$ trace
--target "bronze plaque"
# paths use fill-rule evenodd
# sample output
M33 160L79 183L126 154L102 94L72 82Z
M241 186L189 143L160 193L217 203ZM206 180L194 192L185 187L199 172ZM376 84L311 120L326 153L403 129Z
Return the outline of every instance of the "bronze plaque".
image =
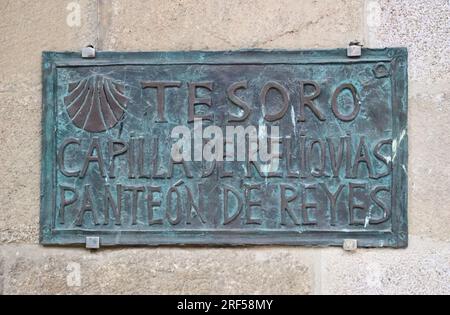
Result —
M361 57L348 58L345 49L308 51L164 52L127 53L99 52L95 59L82 59L79 53L46 52L43 56L43 130L41 208L41 244L85 244L87 239L100 241L100 246L119 245L208 244L234 245L245 244L273 244L327 246L341 246L346 239L357 240L360 247L407 247L407 51L401 47L376 50L363 49Z

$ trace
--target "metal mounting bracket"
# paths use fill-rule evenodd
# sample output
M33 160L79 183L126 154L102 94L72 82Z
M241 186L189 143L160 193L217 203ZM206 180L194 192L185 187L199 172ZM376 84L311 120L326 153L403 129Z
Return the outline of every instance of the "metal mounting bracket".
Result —
M98 237L86 237L86 249L99 249L100 247L100 238Z
M96 56L96 50L94 46L92 45L88 45L82 49L82 58L85 59L94 59Z
M358 243L356 239L345 239L343 245L344 252L345 251L350 251L348 252L356 251L358 247Z
M362 53L362 47L363 45L358 41L353 41L351 42L350 42L347 48L347 56L351 58L356 58L361 57Z

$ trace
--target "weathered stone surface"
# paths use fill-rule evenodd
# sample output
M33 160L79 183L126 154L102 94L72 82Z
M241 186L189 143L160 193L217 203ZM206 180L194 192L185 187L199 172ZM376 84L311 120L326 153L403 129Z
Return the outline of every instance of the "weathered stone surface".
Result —
M144 1L114 0L112 6L104 5L101 29L105 32L104 49L131 50L186 50L193 49L222 50L245 48L281 48L290 49L294 48L343 47L356 38L361 38L363 33L362 17L363 5L360 0L330 0L320 1L308 0L304 1L292 0L233 0L229 1L215 0Z
M42 0L41 1L15 0L2 3L1 11L2 17L0 21L1 36L0 55L0 93L11 92L23 93L25 91L31 91L39 93L40 89L41 65L41 56L43 50L73 50L78 51L84 46L90 43L95 43L97 34L95 27L97 22L96 5L96 0L64 1ZM80 20L78 24L77 17L70 14L77 14L78 6L79 5Z
M0 197L2 201L0 205L0 243L22 241L37 242L39 215L39 200L40 190L39 186L40 152L40 117L41 113L40 96L34 93L23 92L25 93L0 93L0 138L2 142L2 148L0 152Z
M418 93L434 91L438 93L448 89L450 65L450 38L449 34L450 24L450 3L446 0L367 0L366 5L367 37L368 45L372 47L399 46L408 47L410 56L409 70L412 86L410 94L414 95Z
M409 106L410 110L409 133L410 144L409 155L409 219L410 233L414 235L420 235L442 240L450 241L450 232L449 228L450 218L450 166L448 158L448 150L450 143L448 128L450 124L450 93L441 93L433 95L423 94L415 98L410 99Z
M294 249L272 249L268 248L248 249L239 248L229 249L171 249L167 248L153 249L129 249L101 251L97 253L90 253L84 250L42 248L37 246L15 245L5 245L0 248L1 256L8 260L9 269L5 281L5 294L74 294L103 293L118 294L122 293L135 294L222 294L241 293L262 294L266 293L275 294L289 293L298 294L308 294L314 291L314 277L313 262L315 254L310 250L299 251Z
M344 252L338 249L328 249L323 252L322 261L322 294L372 294L376 295L383 294L450 294L450 248L447 243L433 240L424 240L415 237L411 239L409 248L405 250L359 250L353 253Z
M3 146L0 152L0 197L2 201L0 208L0 243L21 241L37 242L39 214L40 127L41 107L41 55L44 50L78 50L89 43L96 43L97 6L95 0L67 1L27 1L6 1L1 8L2 17L0 24L2 32L0 50L0 138ZM79 24L76 15L79 7Z
M0 257L0 295L3 295L4 291L4 264L3 259L4 258Z

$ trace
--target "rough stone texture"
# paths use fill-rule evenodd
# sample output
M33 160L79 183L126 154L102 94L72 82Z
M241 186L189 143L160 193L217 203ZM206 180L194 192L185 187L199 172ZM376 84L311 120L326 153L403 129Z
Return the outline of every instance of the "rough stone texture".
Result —
M4 262L2 257L0 257L0 295L3 295L4 293Z
M3 2L0 8L1 17L0 22L1 35L0 56L0 135L2 146L0 153L0 197L2 201L0 205L0 243L22 241L37 242L39 213L40 124L41 110L41 56L43 50L77 50L89 43L94 43L97 35L96 29L97 21L96 0L66 1L56 1L50 0L32 1L16 0ZM80 25L66 22L73 9L67 6L72 3L79 4L80 12Z
M0 93L0 115L1 119L0 128L0 136L2 143L2 148L0 152L0 190L1 201L0 208L1 217L0 224L0 242L4 243L22 241L37 242L39 215L39 198L40 136L40 122L41 110L40 99L37 93L26 92L22 93Z
M135 294L228 294L236 293L265 294L281 294L285 293L308 294L313 292L314 273L312 263L316 254L312 251L297 251L293 249L273 249L269 248L251 249L172 249L164 248L148 250L138 249L106 250L94 254L83 250L67 249L43 249L37 246L23 246L19 248L14 246L2 246L0 252L8 264L8 276L5 286L5 294L87 294L91 293L114 294L128 293Z
M240 0L184 0L170 1L114 0L109 10L104 10L102 21L106 24L102 29L108 29L104 44L104 49L133 50L187 50L194 49L223 50L245 48L281 48L290 49L302 47L344 47L352 40L363 37L362 18L363 6L360 0ZM318 41L319 34L327 34Z
M97 34L96 28L97 22L96 0L59 1L49 0L32 1L26 0L6 0L1 6L0 11L2 18L0 22L1 35L0 56L0 93L23 92L23 91L40 93L41 62L41 55L44 50L78 50L85 45L96 42ZM79 4L81 20L79 26L70 22L71 28L67 21L73 11L68 5L72 3Z
M450 231L449 227L450 219L450 169L448 148L450 147L449 129L450 123L450 92L434 94L422 94L409 100L410 109L409 128L410 137L409 154L409 225L411 234L432 237L439 240L450 242Z
M450 123L450 98L449 94L450 4L444 0L350 0L346 1L250 0L214 0L142 1L120 0L38 1L10 0L0 5L0 43L0 179L0 293L224 293L345 293L349 294L376 293L450 293L450 205L450 179L448 127ZM144 248L105 250L95 253L73 248L59 249L38 247L40 140L41 94L41 51L46 50L78 50L89 42L103 49L120 50L150 50L276 48L297 49L340 47L357 38L370 47L407 46L410 52L409 175L409 211L411 242L408 250L359 250L351 255L339 249L312 249L285 247L225 248ZM72 3L81 4L81 26L69 27L67 6Z
M412 87L410 94L414 94L433 91L437 93L447 90L450 82L449 74L450 68L450 62L448 57L450 53L450 2L446 0L367 0L366 4L367 28L368 45L373 47L400 46L408 47L410 56L409 70Z
M359 250L353 253L344 252L338 249L330 249L323 252L322 261L323 261L321 285L323 294L369 294L373 295L388 294L450 294L450 248L447 243L433 240L423 240L415 237L411 239L409 248L405 250L385 250L381 251L365 250Z

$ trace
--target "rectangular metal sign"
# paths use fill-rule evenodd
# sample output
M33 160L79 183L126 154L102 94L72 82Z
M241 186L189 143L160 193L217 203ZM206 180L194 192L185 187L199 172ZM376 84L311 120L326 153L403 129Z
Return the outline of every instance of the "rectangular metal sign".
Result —
M341 246L346 239L356 240L359 247L407 247L407 50L402 48L363 49L360 57L348 57L346 49L307 51L166 52L125 53L100 51L94 59L83 59L79 53L46 52L43 56L43 119L41 205L41 244L85 244L87 239L99 241L96 246L123 245L206 244L276 244L322 246Z

